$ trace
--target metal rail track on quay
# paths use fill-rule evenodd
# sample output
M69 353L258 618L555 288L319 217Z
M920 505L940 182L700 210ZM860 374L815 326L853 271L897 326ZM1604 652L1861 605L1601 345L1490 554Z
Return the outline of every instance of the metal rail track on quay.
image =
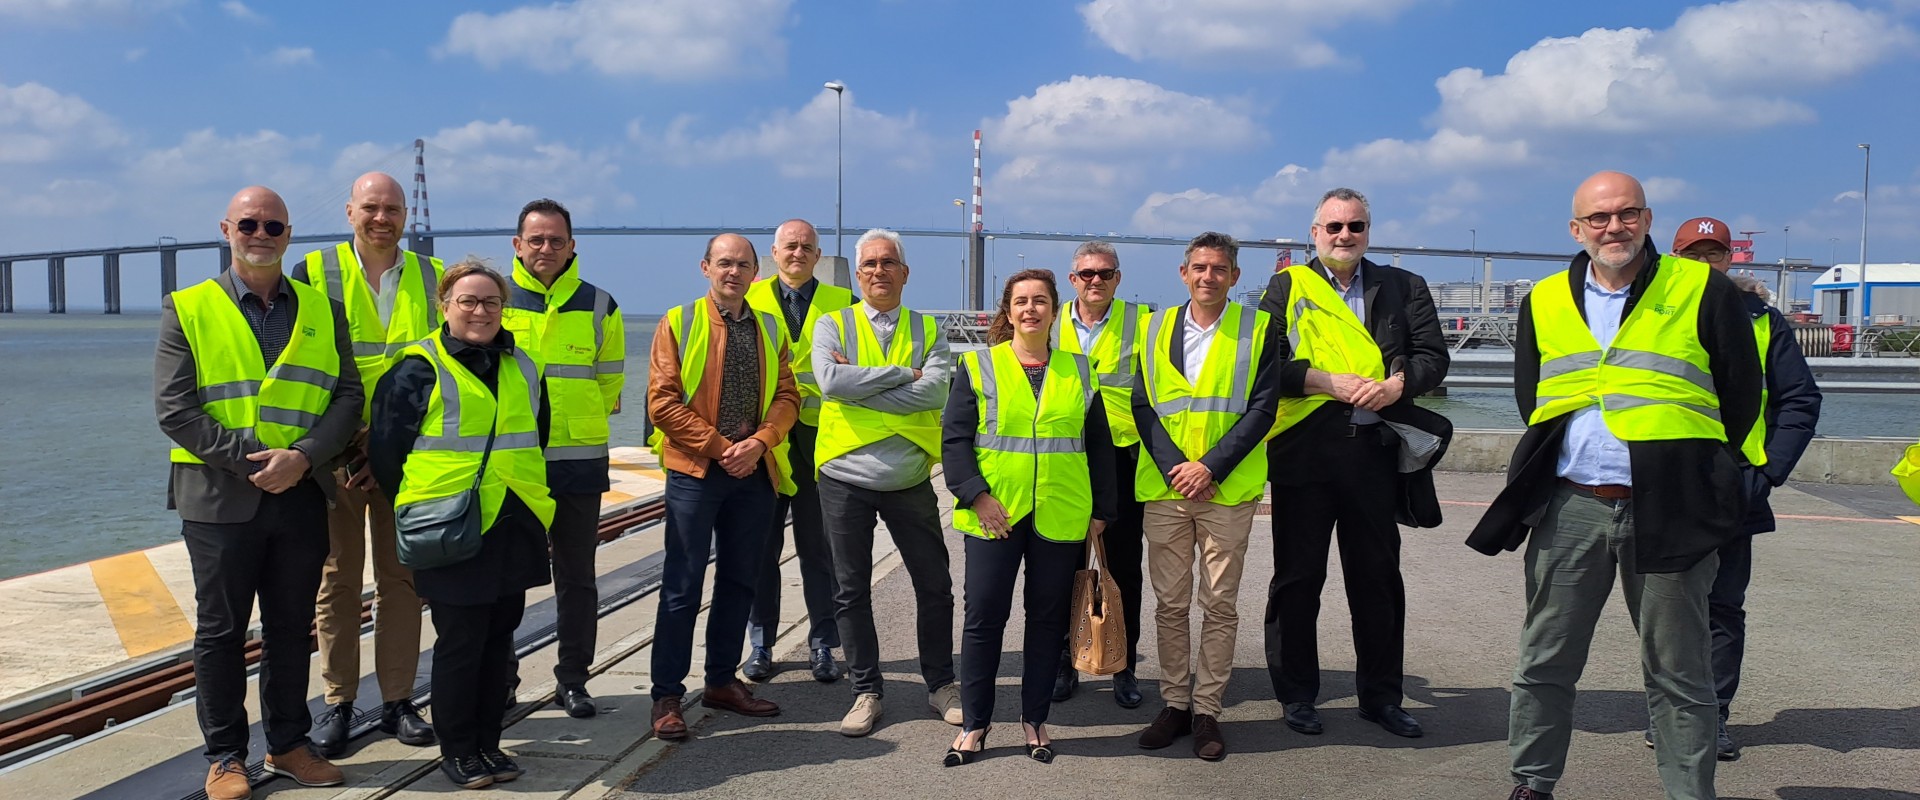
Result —
M0 725L0 741L10 742L15 763L0 769L0 774L111 734L120 728L170 710L173 705L191 697L193 680L189 646L186 659L155 669L150 663L88 685L79 697ZM183 800L205 800L198 749L168 758L84 796L89 800L149 800L156 797L179 797ZM603 617L659 590L665 554L658 552L598 576L601 593L598 615ZM598 532L602 544L662 522L665 515L664 495L653 495L602 518ZM530 605L515 640L516 655L522 658L554 642L558 624L552 598ZM381 709L377 706L356 714L350 725L350 739L357 739L377 729ZM526 698L508 714L508 725L523 719L552 698L550 692L538 698ZM258 719L251 724L249 752L265 753ZM266 778L262 760L256 757L247 764L249 778L257 784ZM431 698L431 678L417 685L412 700L423 705ZM246 651L250 671L260 658L261 642L257 639L247 642ZM431 676L430 647L420 655L419 675ZM362 680L361 694L378 693L371 675ZM361 635L365 635L372 616L370 607L363 609ZM310 708L322 703L319 699L309 698Z

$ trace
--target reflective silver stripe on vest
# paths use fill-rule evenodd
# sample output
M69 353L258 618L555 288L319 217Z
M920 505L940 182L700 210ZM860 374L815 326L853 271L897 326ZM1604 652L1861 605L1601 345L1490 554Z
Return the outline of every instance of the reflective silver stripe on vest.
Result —
M580 460L603 458L609 457L609 450L608 445L603 443L595 445L580 445L553 447L548 447L545 452L545 460L550 462L555 461Z
M1044 454L1061 454L1085 452L1085 442L1083 437L1038 437L1030 438L985 434L977 434L975 440L975 448L992 451L1039 455Z
M678 349L679 364L684 368L691 350L690 341L692 337L690 326L698 311L698 300L676 309L680 312L680 328L677 345ZM683 377L682 405L691 405L691 394L685 391L685 382Z
M1290 352L1297 353L1300 347L1301 339L1298 322L1302 313L1307 310L1319 310L1318 306L1309 298L1303 295L1292 306L1288 323L1288 339Z
M909 311L901 315L902 321L911 325L909 365L912 369L922 369L929 354L926 334L925 315ZM898 337L897 325L894 336Z
M858 330L855 325L857 305L848 307L839 312L840 321L841 337L844 353L850 364L859 365L861 361L859 350Z
M1699 405L1672 401L1658 400L1623 394L1606 394L1601 397L1604 410L1614 411L1640 407L1670 405L1690 410L1707 417L1717 423L1722 420L1718 409Z
M537 416L541 402L543 387L538 366L527 352L517 346L510 350L528 388L531 408ZM533 444L525 446L538 447L536 430L536 438Z
M1249 392L1249 375L1252 369L1254 332L1257 322L1256 312L1243 309L1239 311L1239 327L1235 345L1234 377L1230 389L1233 407L1227 409L1228 413L1245 413Z
M277 380L309 384L330 392L335 388L338 378L323 371L303 366L281 364L268 371L268 377Z
M1596 351L1567 354L1544 361L1540 367L1539 380L1544 381L1582 370L1597 368L1601 362L1601 353Z
M618 361L597 361L594 366L594 371L595 375L611 375L624 374L624 360Z
M545 375L549 378L593 379L595 375L595 368L588 365L552 364L547 367Z
M1123 316L1121 332L1121 352L1120 363L1116 366L1122 373L1130 375L1136 352L1136 332L1138 315L1136 310L1132 306L1120 303Z
M994 371L992 353L991 349L974 351L974 357L981 375L980 391L985 400L985 405L982 412L983 427L990 432L998 430L998 386ZM981 434L977 439L986 436L992 434Z
M1715 387L1710 374L1693 364L1682 359L1648 351L1613 348L1606 353L1605 363L1609 366L1641 369L1683 379L1710 394L1715 393Z
M432 450L446 452L485 452L487 443L487 436L455 437L423 437L416 440L415 450ZM538 432L520 432L495 436L494 449L537 449L539 445Z
M437 328L443 320L441 309L437 301L438 294L430 256L424 260L411 251L403 251L403 264L410 260L415 267L422 287L422 299L428 306L427 311L432 327Z
M1134 385L1135 375L1131 371L1124 373L1100 373L1097 377L1097 381L1100 386L1130 389Z
M1080 378L1083 395L1083 403L1090 407L1099 397L1099 384L1094 381L1092 372L1091 359L1082 354L1070 354L1073 358ZM1036 395L1036 405L1040 399Z
M595 295L593 303L592 322L595 346L594 351L596 355L603 349L605 335L603 325L611 304L611 295L595 286Z
M323 249L321 261L325 287L330 299L345 302L342 282L341 265L338 258L338 245Z
M306 429L310 429L319 422L320 415L297 410L275 407L262 407L259 411L259 418L261 422L267 422Z
M455 434L438 436L419 435L416 439L414 449L462 452L484 452L489 434L466 436L458 435L461 406L456 378L438 357L437 348L422 347L426 358L434 367L438 376L438 385L443 405L442 431L452 428ZM531 406L537 411L540 403L541 391L537 367L526 352L516 347L510 352L528 387ZM496 435L494 449L535 448L540 447L538 431ZM491 427L497 427L498 413L496 409L496 420Z
M205 404L219 401L256 396L259 392L260 381L243 380L200 387L197 391L201 404Z
M384 356L388 348L384 342L365 342L355 341L352 345L353 355L357 358L362 358L378 356Z
M1003 452L1034 454L1074 453L1085 451L1084 437L1024 437L975 432L975 448ZM993 366L992 350L988 349L972 352L981 372L981 393L986 402L982 415L983 425L989 432L998 430L998 385ZM1076 356L1084 387L1090 385L1087 378L1091 366L1084 356ZM1091 403L1093 395L1086 394L1086 401ZM1037 408L1041 398L1037 393L1035 400Z
M818 388L818 382L817 378L811 370L810 372L796 373L795 378L797 384Z

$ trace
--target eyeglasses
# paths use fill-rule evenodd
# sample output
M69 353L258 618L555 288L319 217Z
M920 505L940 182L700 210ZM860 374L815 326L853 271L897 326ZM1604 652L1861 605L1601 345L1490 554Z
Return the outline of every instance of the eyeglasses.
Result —
M908 266L903 263L890 258L885 260L861 262L856 269L861 273L871 275L882 271L895 272L904 271Z
M1598 212L1578 219L1594 230L1603 230L1610 226L1612 219L1617 217L1623 225L1632 225L1639 222L1643 214L1647 209L1643 207L1630 207L1614 212Z
M1697 250L1691 249L1674 254L1681 257L1709 263L1717 263L1727 261L1732 254L1728 249L1714 248L1710 250Z
M271 238L276 238L284 234L289 227L286 223L275 220L262 221L251 218L244 218L237 221L228 220L243 235L250 236L255 235L256 231L264 229L265 235Z
M1096 269L1090 268L1076 271L1072 273L1084 281L1091 282L1096 280L1105 281L1112 281L1119 272L1118 268L1110 268Z
M1335 221L1322 223L1320 226L1330 234L1336 235L1346 231L1356 234L1364 233L1368 227L1369 223L1363 220L1348 222Z
M550 247L557 251L563 249L570 240L565 237L530 237L520 240L531 250L537 251Z
M490 313L497 313L501 311L504 303L503 299L498 297L491 297L483 298L472 295L464 295L454 299L454 304L462 310L470 312L483 307Z
M742 271L754 271L758 269L757 264L751 261L737 261L730 259L721 259L708 262L714 267L720 270L725 271L741 270Z

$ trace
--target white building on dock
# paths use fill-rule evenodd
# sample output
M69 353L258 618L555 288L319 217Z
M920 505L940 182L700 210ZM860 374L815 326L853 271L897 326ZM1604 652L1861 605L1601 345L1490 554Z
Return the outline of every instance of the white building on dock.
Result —
M1920 264L1908 263L1868 264L1865 310L1875 325L1920 325ZM1853 323L1861 308L1857 304L1861 296L1860 270L1858 264L1840 264L1829 269L1813 282L1814 301L1811 309L1821 315L1820 321L1828 324Z

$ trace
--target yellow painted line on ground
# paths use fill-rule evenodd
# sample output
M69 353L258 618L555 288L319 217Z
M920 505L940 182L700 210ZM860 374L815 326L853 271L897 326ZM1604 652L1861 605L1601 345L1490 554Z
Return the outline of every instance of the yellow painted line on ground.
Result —
M133 552L91 562L90 567L97 588L129 657L138 657L180 644L193 638L193 630L179 605L144 552Z
M603 503L617 504L635 499L635 496L627 493L616 490L609 490L603 494Z
M658 468L648 467L636 464L632 464L613 462L610 467L626 472L636 473L653 477L659 479L664 480L665 476L664 472Z
M1920 516L1902 516L1898 519L1917 525L1920 525Z

